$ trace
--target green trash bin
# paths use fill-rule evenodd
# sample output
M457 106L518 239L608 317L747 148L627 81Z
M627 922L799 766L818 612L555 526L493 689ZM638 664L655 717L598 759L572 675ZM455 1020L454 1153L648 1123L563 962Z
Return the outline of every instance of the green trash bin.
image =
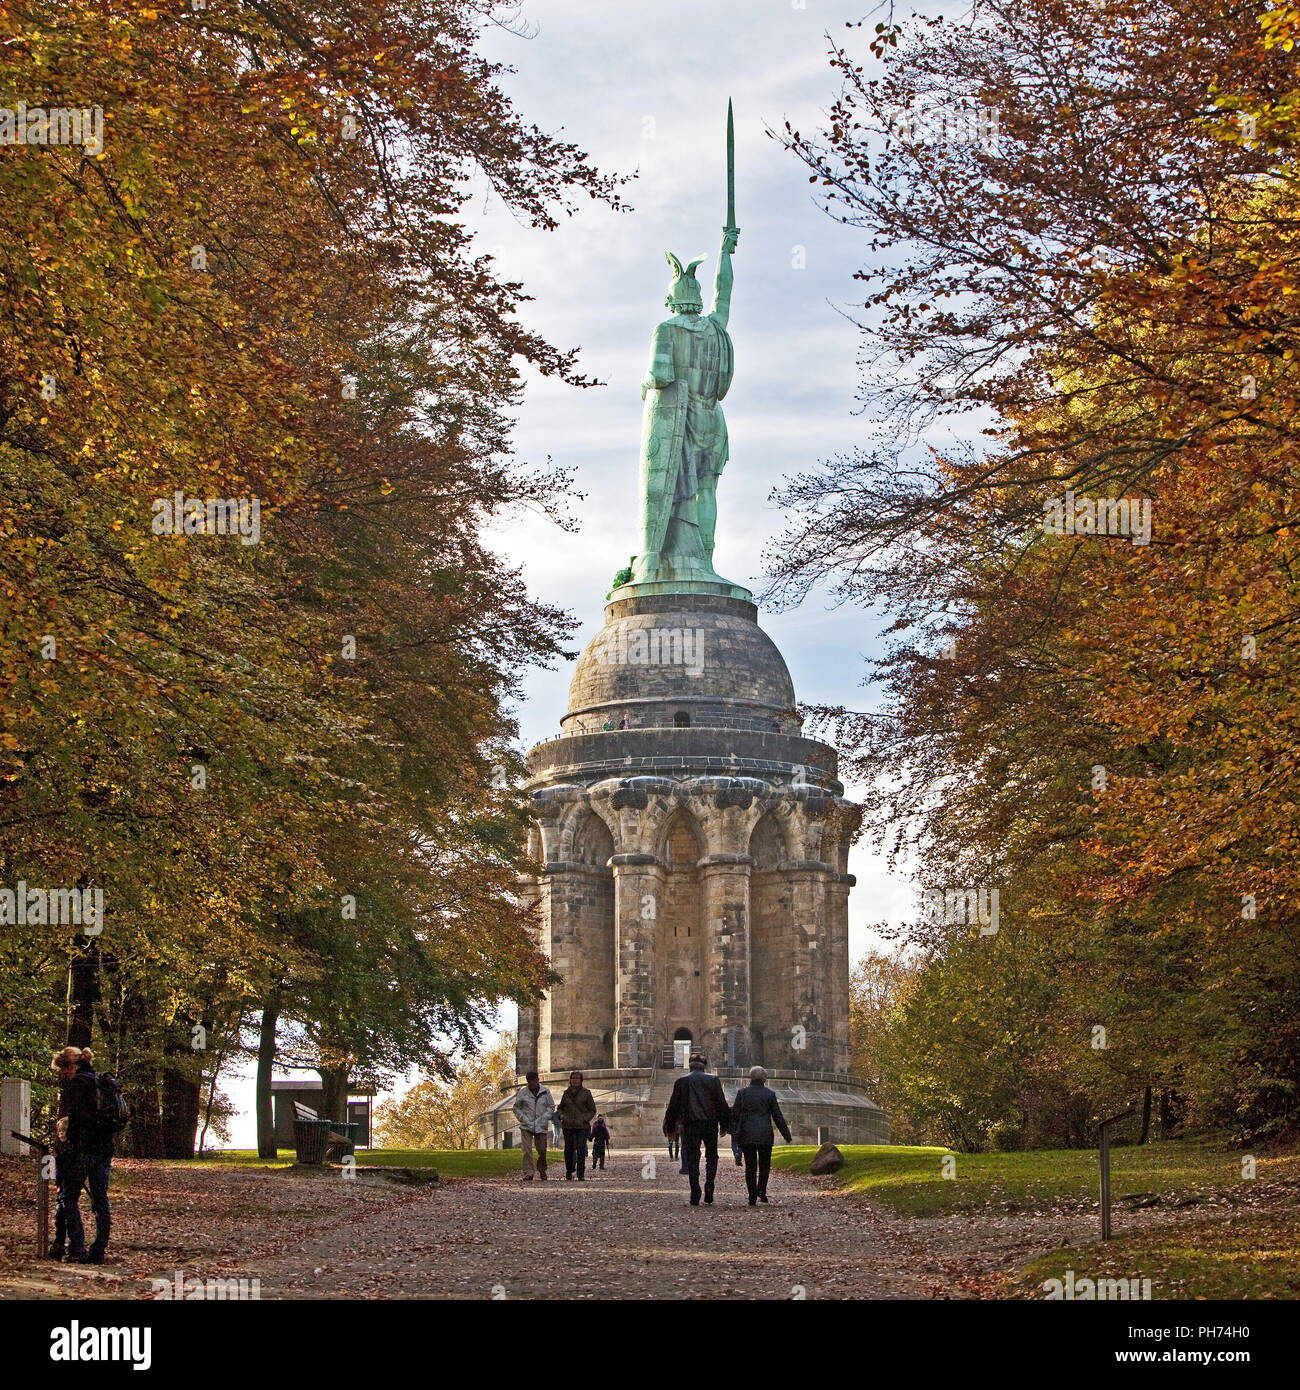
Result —
M293 1127L297 1162L301 1164L318 1165L323 1162L329 1134L338 1131L340 1127L333 1122L327 1120L294 1118Z

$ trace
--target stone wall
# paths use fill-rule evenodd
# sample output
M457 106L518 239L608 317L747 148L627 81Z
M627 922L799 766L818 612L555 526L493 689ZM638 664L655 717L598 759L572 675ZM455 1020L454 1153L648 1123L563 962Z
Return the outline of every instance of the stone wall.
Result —
M773 1070L767 1082L776 1093L796 1144L821 1143L821 1132L833 1142L855 1144L888 1144L891 1138L887 1114L872 1103L861 1083L850 1076L826 1072ZM678 1072L645 1070L594 1069L584 1073L584 1079L612 1130L614 1152L663 1152L662 1120ZM514 1095L508 1095L478 1119L479 1147L502 1147L504 1132L513 1131L518 1145L518 1131L510 1109ZM744 1069L719 1067L717 1071L729 1103L749 1079ZM567 1073L542 1075L556 1099L568 1082Z

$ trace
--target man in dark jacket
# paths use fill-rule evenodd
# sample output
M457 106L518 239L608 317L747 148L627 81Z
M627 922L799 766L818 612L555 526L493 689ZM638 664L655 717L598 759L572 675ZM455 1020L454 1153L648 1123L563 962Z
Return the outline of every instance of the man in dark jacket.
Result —
M102 1265L109 1238L111 1222L108 1191L113 1153L113 1133L99 1122L96 1081L91 1050L68 1047L55 1055L52 1065L61 1083L57 1132L61 1146L57 1166L60 1195L66 1220L67 1260ZM88 1250L85 1245L85 1235L78 1201L84 1185L89 1190L96 1223L95 1241Z
M578 1181L585 1181L588 1131L598 1111L591 1091L584 1086L582 1072L575 1071L570 1074L570 1083L561 1096L554 1112L563 1129L566 1180L573 1180L576 1168Z
M732 1110L732 1138L740 1144L744 1160L749 1205L754 1206L758 1201L768 1204L767 1187L774 1138L773 1124L779 1129L786 1143L792 1142L789 1128L782 1114L776 1093L765 1085L767 1073L760 1065L750 1070L750 1084L737 1093Z
M703 1196L705 1204L712 1204L718 1161L718 1132L727 1133L730 1121L730 1113L720 1080L706 1071L707 1058L700 1053L689 1058L690 1071L676 1081L664 1119L664 1134L680 1129L682 1154L690 1184L690 1205L699 1205L701 1196L699 1173L701 1143L705 1148L706 1168Z

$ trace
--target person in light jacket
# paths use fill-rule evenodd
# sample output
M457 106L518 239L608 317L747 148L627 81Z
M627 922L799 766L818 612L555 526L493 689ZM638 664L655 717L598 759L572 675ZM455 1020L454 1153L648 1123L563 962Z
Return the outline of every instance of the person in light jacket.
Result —
M520 1125L523 1154L523 1176L525 1181L532 1181L534 1174L534 1148L536 1152L537 1177L544 1182L547 1177L547 1144L548 1132L555 1110L554 1100L548 1088L540 1084L537 1071L529 1071L526 1075L526 1085L517 1093L513 1105L513 1112Z
M759 1202L768 1203L767 1188L774 1137L773 1126L779 1129L786 1143L792 1142L789 1128L782 1114L776 1093L765 1085L767 1074L761 1066L751 1068L749 1085L737 1092L731 1111L733 1140L740 1144L744 1160L749 1205L754 1206Z

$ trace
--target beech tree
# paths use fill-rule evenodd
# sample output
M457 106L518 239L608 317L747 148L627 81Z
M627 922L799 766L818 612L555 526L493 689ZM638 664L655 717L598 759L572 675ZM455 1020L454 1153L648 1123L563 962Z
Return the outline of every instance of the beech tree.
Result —
M916 865L921 885L998 887L1001 925L985 936L968 920L917 919L905 935L928 953L906 1007L895 1011L894 1085L952 1142L979 1143L1003 1123L1042 1141L1090 1142L1092 1118L1156 1087L1166 1111L1256 1134L1283 1129L1295 1118L1300 1049L1293 942L1300 906L1294 871L1296 764L1296 420L1294 11L1248 4L1038 3L981 6L969 23L932 22L880 31L877 68L843 48L832 55L844 86L825 133L784 133L837 217L866 234L864 394L896 441L796 476L781 493L792 523L772 557L775 594L793 600L817 582L890 615L893 643L873 669L887 696L879 713L822 710L867 786L867 822L881 842ZM937 426L961 410L984 426L982 444L940 444ZM1006 1052L971 1066L977 1041Z
M511 701L524 670L559 653L568 628L481 539L503 507L560 511L568 480L512 461L507 424L524 364L583 386L573 359L522 324L523 288L474 251L462 210L472 191L490 190L518 216L547 229L588 196L618 205L617 183L594 172L577 147L532 128L513 108L475 42L499 8L476 0L237 3L218 8L115 0L0 9L0 84L35 109L102 109L102 140L10 147L0 173L0 621L8 659L0 673L0 882L103 888L103 936L36 924L5 928L0 948L0 1035L30 1070L30 1037L63 1033L76 1040L110 1036L136 1112L136 1151L161 1150L161 1076L188 1021L228 1028L272 998L317 999L316 1025L356 986L356 1015L379 1008L387 976L362 986L337 971L401 967L412 992L404 1007L428 1020L474 1019L501 990L536 991L544 974L511 887L523 853L520 812L510 788ZM397 953L356 926L360 950L340 949L346 896L390 914ZM229 501L243 534L204 533L212 501ZM365 1051L353 1030L338 1045L347 1056Z

